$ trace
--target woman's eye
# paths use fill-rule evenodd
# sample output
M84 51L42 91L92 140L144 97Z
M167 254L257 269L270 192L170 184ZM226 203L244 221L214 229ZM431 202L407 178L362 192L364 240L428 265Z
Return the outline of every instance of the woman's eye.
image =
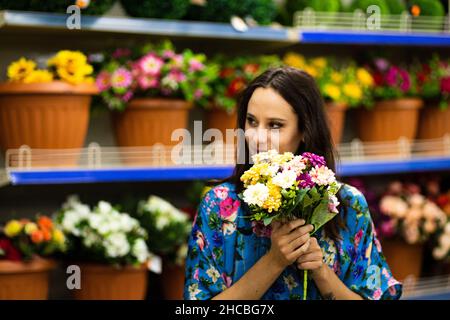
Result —
M278 129L282 128L283 125L280 123L275 122L271 122L269 125L269 128L272 129Z
M257 125L256 121L255 120L251 118L247 118L247 121L250 126L252 126L252 127Z

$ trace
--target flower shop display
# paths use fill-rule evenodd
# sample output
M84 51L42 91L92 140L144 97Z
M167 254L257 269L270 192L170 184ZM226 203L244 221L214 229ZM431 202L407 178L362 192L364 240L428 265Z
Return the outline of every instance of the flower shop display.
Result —
M128 15L135 17L151 18L166 19L179 19L185 16L189 7L191 0L168 0L164 1L144 0L121 0L122 7L123 7Z
M149 249L153 252L163 257L162 280L162 289L165 299L173 300L174 299L179 300L183 299L183 293L185 274L185 261L187 253L187 240L192 227L192 222L189 215L179 210L162 198L152 195L145 201L140 201L137 213L137 217L141 224L152 236L148 244Z
M68 7L72 5L76 5L82 9L81 13L88 15L102 15L112 7L116 0L97 0L93 1L87 0L72 0L44 1L26 0L20 1L10 0L0 0L0 10L14 10L35 11L52 12L66 14Z
M8 221L4 226L0 227L0 300L11 299L21 299L43 300L48 298L49 284L49 272L56 267L56 262L50 257L54 254L65 250L65 237L61 230L55 227L51 219L46 216L42 215L33 220L25 219Z
M155 45L146 45L133 51L125 48L117 49L101 63L101 69L96 78L96 82L104 102L113 113L114 127L116 139L119 146L149 146L159 143L166 145L174 145L180 141L172 141L172 133L177 129L186 128L188 120L189 111L193 103L201 105L206 102L211 93L210 82L215 78L217 71L216 67L208 62L204 54L194 54L191 50L176 51L170 42L166 41Z
M10 64L7 71L8 81L0 84L0 148L4 150L12 148L18 148L23 145L27 145L32 148L48 148L52 149L67 148L79 148L83 147L88 128L89 110L92 95L98 92L91 76L93 69L84 54L78 51L62 50L48 60L46 68L38 68L36 61L22 58Z
M399 279L404 279L408 276L420 277L422 262L423 244L431 238L445 223L447 219L446 214L433 202L420 193L420 189L417 185L411 184L402 184L401 182L395 181L389 185L387 193L380 199L380 216L377 223L377 231L382 241L384 253L395 277Z
M450 70L449 61L442 59L435 53L429 61L423 63L417 62L415 66L417 74L417 83L418 91L425 103L425 107L420 112L419 124L417 138L420 139L428 139L441 138L446 134L450 134L450 110L449 106L450 90Z
M250 17L259 24L264 25L269 25L274 20L276 13L276 3L272 0L209 0L207 1L192 1L187 13L184 18L187 20L194 20L220 22L229 23L232 16L238 16L242 18Z
M356 110L357 120L357 127L358 137L362 140L367 142L380 141L393 141L403 137L411 140L415 138L417 130L419 111L423 104L423 101L417 97L416 86L416 75L406 68L402 66L394 64L383 58L376 58L371 65L365 66L371 74L374 80L373 97L375 103L364 108L360 108Z
M334 172L327 167L323 157L307 152L298 157L289 152L280 154L274 150L266 152L259 153L252 156L253 166L241 176L241 180L244 184L244 190L239 196L249 207L251 211L250 218L267 226L274 220L287 221L302 217L308 223L314 226L313 234L337 214L339 202L336 195L342 185L336 180ZM303 299L306 299L307 285L307 271L304 271Z
M341 4L341 0L286 0L285 5L286 11L289 16L286 22L290 25L294 24L293 23L293 19L295 12L300 11L307 9L311 9L317 12L324 12L331 13L340 11ZM321 26L325 27L329 24L333 24L334 20L330 14L326 22Z
M67 241L67 251L63 259L68 263L78 265L82 271L81 288L73 291L75 299L91 300L118 299L123 300L130 299L137 300L145 298L147 283L147 264L151 256L146 243L148 234L140 225L138 221L127 214L119 212L108 202L100 201L92 211L88 205L80 202L76 196L70 196L63 205L61 210L56 217L56 221L66 235Z
M363 105L369 105L372 103L371 98L371 91L373 87L374 81L371 75L364 69L356 66L355 62L338 62L335 58L329 57L318 57L307 59L304 56L294 52L288 52L284 57L284 62L288 65L305 71L315 78L325 102L325 106L330 126L333 141L337 144L341 142L345 120L345 114L348 107L354 108Z
M281 60L275 55L249 56L240 56L233 58L221 55L217 55L213 60L220 68L219 75L211 85L213 94L209 104L205 105L206 111L206 124L207 128L214 128L220 130L225 140L226 138L226 130L236 128L237 120L236 104L238 96L253 79L266 70L271 67L276 67L282 64Z

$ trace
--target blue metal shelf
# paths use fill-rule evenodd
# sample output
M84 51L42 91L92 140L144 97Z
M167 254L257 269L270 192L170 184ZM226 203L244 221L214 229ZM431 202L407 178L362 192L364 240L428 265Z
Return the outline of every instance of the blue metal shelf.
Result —
M8 177L9 181L14 185L51 184L98 183L123 182L166 181L198 180L219 179L225 178L231 175L234 167L228 166L196 166L194 167L186 167L144 168L84 169L24 170L10 170ZM401 161L380 161L344 163L338 166L338 174L343 177L363 175L391 174L413 172L438 171L450 171L450 157L445 158L430 158L416 159Z
M438 46L445 47L450 46L450 34L440 33L412 33L390 32L355 31L303 31L299 33L300 43L309 44L343 44L366 45L390 45L413 46Z

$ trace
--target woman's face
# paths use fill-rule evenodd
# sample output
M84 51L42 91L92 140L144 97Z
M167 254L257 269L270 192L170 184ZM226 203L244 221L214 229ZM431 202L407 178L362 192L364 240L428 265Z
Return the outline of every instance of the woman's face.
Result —
M279 153L288 152L295 152L300 144L302 137L298 127L298 117L293 108L287 101L272 88L264 88L260 87L255 90L249 101L246 118L245 131L246 141L249 147L250 155L272 149L276 149Z

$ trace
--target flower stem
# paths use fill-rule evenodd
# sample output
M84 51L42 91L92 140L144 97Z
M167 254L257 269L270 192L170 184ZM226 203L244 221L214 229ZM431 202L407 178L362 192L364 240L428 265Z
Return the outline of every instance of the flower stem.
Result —
M307 300L307 274L308 276L307 271L308 270L304 270L304 274L303 289L303 300Z

